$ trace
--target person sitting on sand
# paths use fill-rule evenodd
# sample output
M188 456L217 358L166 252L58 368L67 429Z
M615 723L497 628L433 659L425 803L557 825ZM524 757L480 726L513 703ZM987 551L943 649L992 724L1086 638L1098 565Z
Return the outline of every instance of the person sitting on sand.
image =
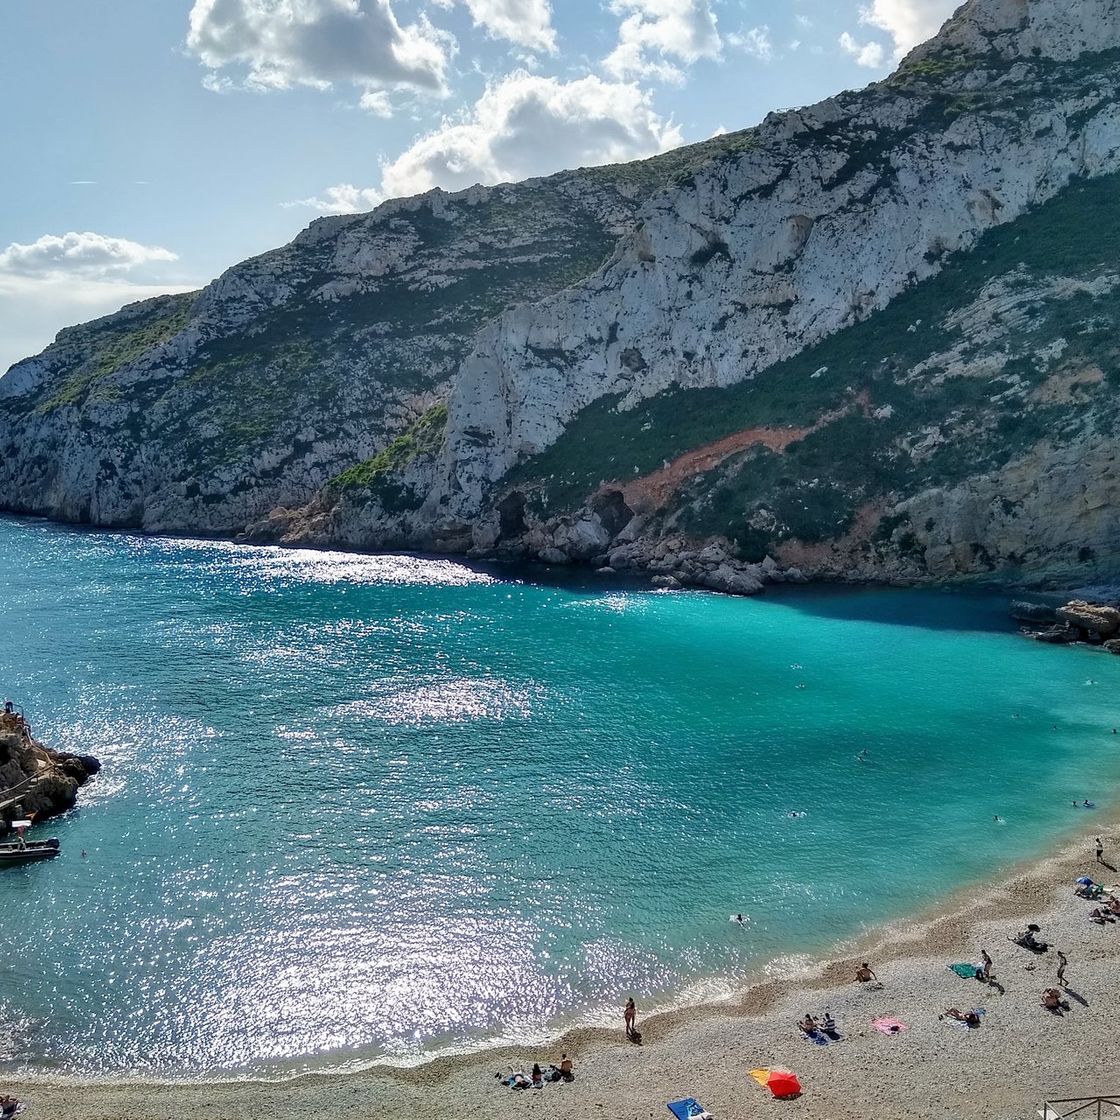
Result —
M864 983L878 981L878 977L865 961L856 971L855 978L855 982Z
M832 1016L830 1010L826 1008L819 1028L825 1034L833 1035L837 1033L837 1026L836 1022Z
M1043 991L1041 999L1041 1006L1045 1009L1053 1013L1058 1014L1062 1014L1061 999L1059 991L1054 988L1048 988Z
M958 1008L948 1008L940 1018L947 1018L966 1023L970 1028L979 1027L980 1023L980 1017L974 1010L963 1014Z
M1048 943L1037 940L1035 936L1041 930L1038 925L1031 923L1012 940L1019 945L1034 952L1046 952L1049 948Z
M1118 899L1114 896L1109 896L1107 904L1109 911L1114 914L1120 914L1120 899Z
M817 1034L819 1030L819 1026L816 1020L810 1013L806 1013L802 1020L799 1021L798 1026L801 1031L810 1036Z
M574 1080L574 1069L573 1062L565 1052L562 1055L559 1071L563 1079L569 1082Z
M543 1071L538 1063L534 1063L531 1073L532 1084L534 1088L539 1088L543 1086Z

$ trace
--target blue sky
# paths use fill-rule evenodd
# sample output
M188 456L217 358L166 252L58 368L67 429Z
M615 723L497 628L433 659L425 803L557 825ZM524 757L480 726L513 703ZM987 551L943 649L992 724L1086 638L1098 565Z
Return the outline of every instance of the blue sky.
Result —
M59 328L158 292L200 286L236 261L287 241L319 213L370 209L381 197L547 173L565 166L632 158L757 122L771 109L805 104L886 75L902 52L931 33L955 7L951 0L424 0L4 0L0 7L0 135L6 160L0 188L0 370L47 344Z

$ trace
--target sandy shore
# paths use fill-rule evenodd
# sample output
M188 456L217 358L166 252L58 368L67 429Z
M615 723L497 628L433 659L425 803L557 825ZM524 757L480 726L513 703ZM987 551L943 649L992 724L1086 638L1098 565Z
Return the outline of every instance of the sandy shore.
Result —
M981 893L975 891L944 902L938 914L883 929L843 957L824 960L795 979L755 984L733 1003L679 1010L642 1021L643 1045L628 1044L621 1029L574 1031L553 1046L440 1059L414 1070L379 1069L346 1075L310 1075L287 1081L175 1085L44 1082L5 1086L29 1103L28 1120L283 1120L315 1116L322 1120L508 1118L667 1118L666 1101L695 1095L718 1120L738 1120L774 1112L816 1120L881 1117L1032 1120L1044 1100L1120 1092L1120 1052L1117 1009L1120 998L1120 924L1099 926L1086 919L1092 905L1074 896L1071 883L1082 873L1111 885L1120 878L1094 862L1092 837L1101 832L1108 860L1120 853L1120 826L1099 821L1091 834L1070 841L1057 855L1022 869ZM1069 956L1064 995L1070 1010L1057 1018L1039 1007L1041 990L1056 983L1054 951L1035 957L1007 940L1031 919L1043 926L1041 936ZM494 1073L559 1059L561 1048L576 1058L577 1079L516 1092L499 1084ZM805 1091L797 1101L776 1102L747 1075L751 1067L783 1065L798 1072ZM819 1014L827 1005L838 1022L843 1041L819 1048L799 1036L794 1024L806 1010ZM978 959L982 947L994 958L994 976L1003 990L956 977L947 964ZM979 1030L953 1029L937 1017L950 1006L987 1009ZM852 982L854 968L866 958L884 984L874 991ZM887 1037L871 1027L873 1018L893 1015L910 1026L904 1034Z

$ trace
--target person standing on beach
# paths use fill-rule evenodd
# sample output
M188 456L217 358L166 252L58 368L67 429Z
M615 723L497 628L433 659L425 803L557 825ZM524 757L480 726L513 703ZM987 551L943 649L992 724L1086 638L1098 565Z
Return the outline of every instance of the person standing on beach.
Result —
M627 1039L633 1039L635 1032L636 1010L635 1004L633 998L629 996L624 1009L624 1019Z
M993 961L986 950L981 950L981 955L982 967L980 973L980 978L986 983L990 983L992 978L991 973Z
M1095 848L1096 862L1104 864L1103 855L1104 850L1102 841L1100 837L1097 837L1095 841Z
M1057 980L1058 984L1064 987L1065 971L1068 961L1067 957L1061 950L1057 950L1057 960L1058 964L1057 971Z

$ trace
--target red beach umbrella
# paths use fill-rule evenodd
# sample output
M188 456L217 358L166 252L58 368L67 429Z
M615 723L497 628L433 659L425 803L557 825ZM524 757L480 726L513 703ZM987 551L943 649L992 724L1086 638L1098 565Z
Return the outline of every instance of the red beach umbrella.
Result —
M779 1099L794 1097L800 1094L802 1090L800 1081L795 1073L783 1070L772 1070L766 1084L771 1091L774 1097Z

